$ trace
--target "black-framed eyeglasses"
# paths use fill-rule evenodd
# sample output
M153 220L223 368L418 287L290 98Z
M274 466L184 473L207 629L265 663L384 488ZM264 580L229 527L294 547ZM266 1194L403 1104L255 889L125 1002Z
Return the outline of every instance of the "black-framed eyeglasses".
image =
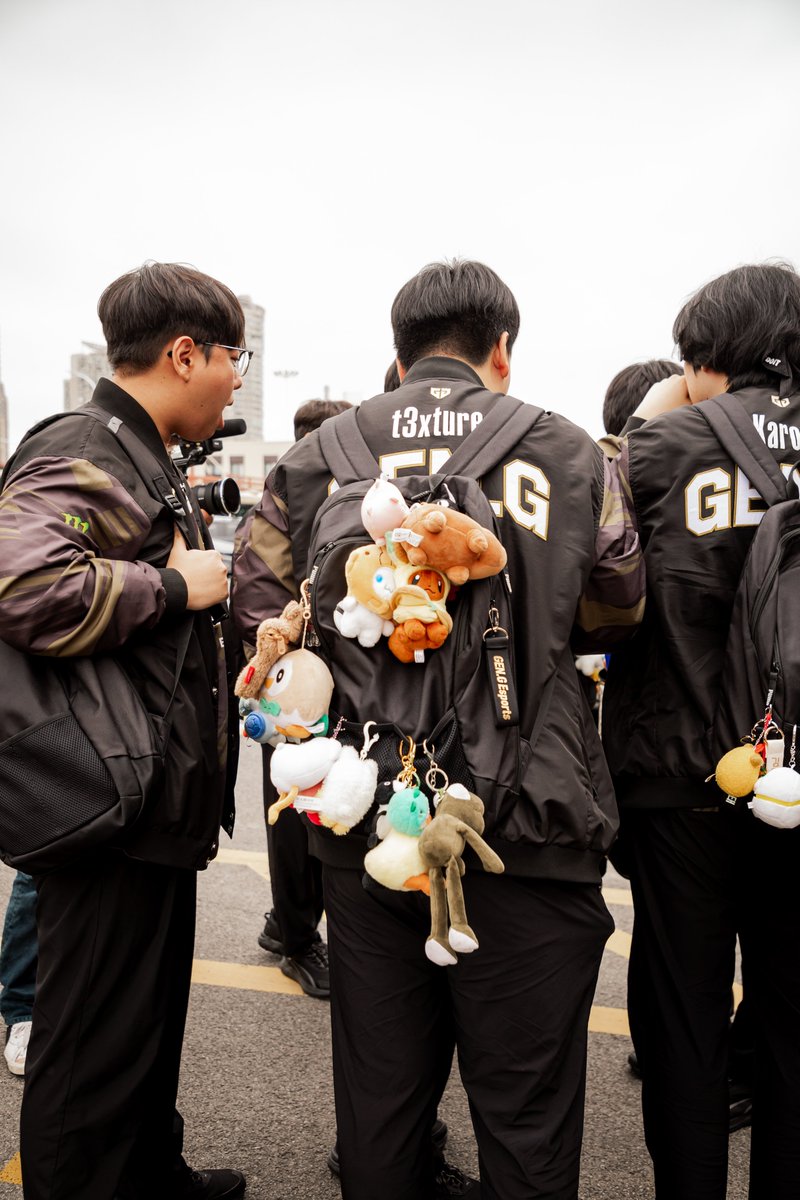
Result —
M238 351L238 356L234 364L235 369L240 377L244 377L249 367L254 351L245 348L217 343L213 343L202 341L197 341L194 345L203 346L201 345L215 346L234 351ZM172 352L171 350L167 352L167 357L172 357Z
M240 377L244 377L249 367L254 351L244 348L236 346L231 346L217 343L201 342L196 342L195 345L208 345L231 350L238 351L238 357L234 364L236 370Z

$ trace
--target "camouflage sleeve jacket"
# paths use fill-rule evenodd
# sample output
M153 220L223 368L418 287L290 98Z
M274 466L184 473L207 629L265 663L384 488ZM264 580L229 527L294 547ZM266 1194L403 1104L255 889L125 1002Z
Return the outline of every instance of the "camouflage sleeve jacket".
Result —
M298 595L293 569L287 505L274 491L274 472L268 479L260 502L250 513L237 535L233 559L233 576L231 600L232 616L247 648L255 647L256 631L261 621L268 617L279 615L288 602Z
M613 647L642 622L645 600L645 563L636 526L632 495L627 476L627 443L622 443L621 451L614 459L603 457L604 488L595 549L595 563L585 591L578 606L576 643L580 650L602 650Z
M168 608L180 611L186 607L185 585L179 574L144 561L143 546L152 540L153 512L147 513L119 478L90 459L37 453L14 472L0 498L0 534L3 550L0 560L0 638L23 651L56 656L83 655L119 647L138 631L153 626ZM167 557L163 544L156 555L146 552L147 558Z

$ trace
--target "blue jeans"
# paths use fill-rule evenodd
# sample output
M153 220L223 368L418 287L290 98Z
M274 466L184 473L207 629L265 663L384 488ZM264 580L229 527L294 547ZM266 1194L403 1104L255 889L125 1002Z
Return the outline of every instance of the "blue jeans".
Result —
M36 923L36 891L32 878L19 871L13 883L5 916L0 953L0 982L2 989L0 996L0 1015L7 1026L31 1020L38 958L38 947Z

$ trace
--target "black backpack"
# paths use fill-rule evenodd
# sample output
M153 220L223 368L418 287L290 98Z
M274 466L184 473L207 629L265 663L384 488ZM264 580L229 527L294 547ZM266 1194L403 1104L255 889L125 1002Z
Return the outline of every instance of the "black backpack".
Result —
M751 541L735 596L719 688L719 702L709 737L714 761L755 731L757 741L767 710L782 729L788 753L793 727L800 722L800 498L790 472L788 480L756 431L746 409L735 393L723 400L711 399L698 406L698 412L704 417L721 444L768 506Z
M128 675L112 653L60 658L25 653L0 641L0 792L0 858L12 867L36 875L64 866L101 847L122 844L125 835L157 795L169 741L170 712L194 627L191 616L176 627L175 685L162 714L149 713ZM72 413L59 413L39 423L24 436L23 442L58 419L77 414L101 421L113 432L153 496L169 509L190 546L193 540L182 506L159 461L119 419L87 406ZM17 455L13 456L0 477L0 493L5 487Z
M399 745L408 736L416 743L415 768L423 781L432 756L451 782L461 782L485 801L489 829L507 801L513 802L519 787L519 730L514 682L513 633L508 572L463 584L449 609L454 625L442 647L426 652L424 663L400 663L382 640L371 648L340 635L333 620L334 610L346 592L345 564L352 549L371 542L361 520L361 502L381 471L359 429L355 408L319 427L320 448L339 486L320 507L311 530L307 562L313 630L336 683L330 710L330 731L346 743L362 747L364 722L374 721L379 739L369 753L379 763L379 783L388 788L400 769ZM505 459L539 419L543 410L500 395L487 416L460 444L438 475L401 477L393 480L408 503L444 500L496 533L495 513L477 481ZM386 799L379 786L378 802Z

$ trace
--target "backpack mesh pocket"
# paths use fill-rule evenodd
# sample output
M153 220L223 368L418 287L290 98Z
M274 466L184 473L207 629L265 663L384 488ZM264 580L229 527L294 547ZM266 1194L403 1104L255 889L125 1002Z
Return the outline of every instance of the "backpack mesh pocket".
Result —
M475 790L474 780L470 772L462 746L455 712L451 709L442 718L426 740L438 766L447 776L451 783L461 783L471 791ZM378 763L378 776L379 784L391 783L401 770L400 743L406 736L393 724L376 724L370 730L370 734L379 734L379 740L369 749L368 756ZM343 745L351 745L360 751L364 743L363 725L353 721L343 721L338 737ZM421 742L416 745L414 765L423 787L427 792L425 777L431 765ZM331 729L336 728L336 722L331 718Z
M13 739L0 749L0 847L16 855L24 854L44 846L83 826L112 807L119 799L112 777L104 763L72 714L65 713Z

